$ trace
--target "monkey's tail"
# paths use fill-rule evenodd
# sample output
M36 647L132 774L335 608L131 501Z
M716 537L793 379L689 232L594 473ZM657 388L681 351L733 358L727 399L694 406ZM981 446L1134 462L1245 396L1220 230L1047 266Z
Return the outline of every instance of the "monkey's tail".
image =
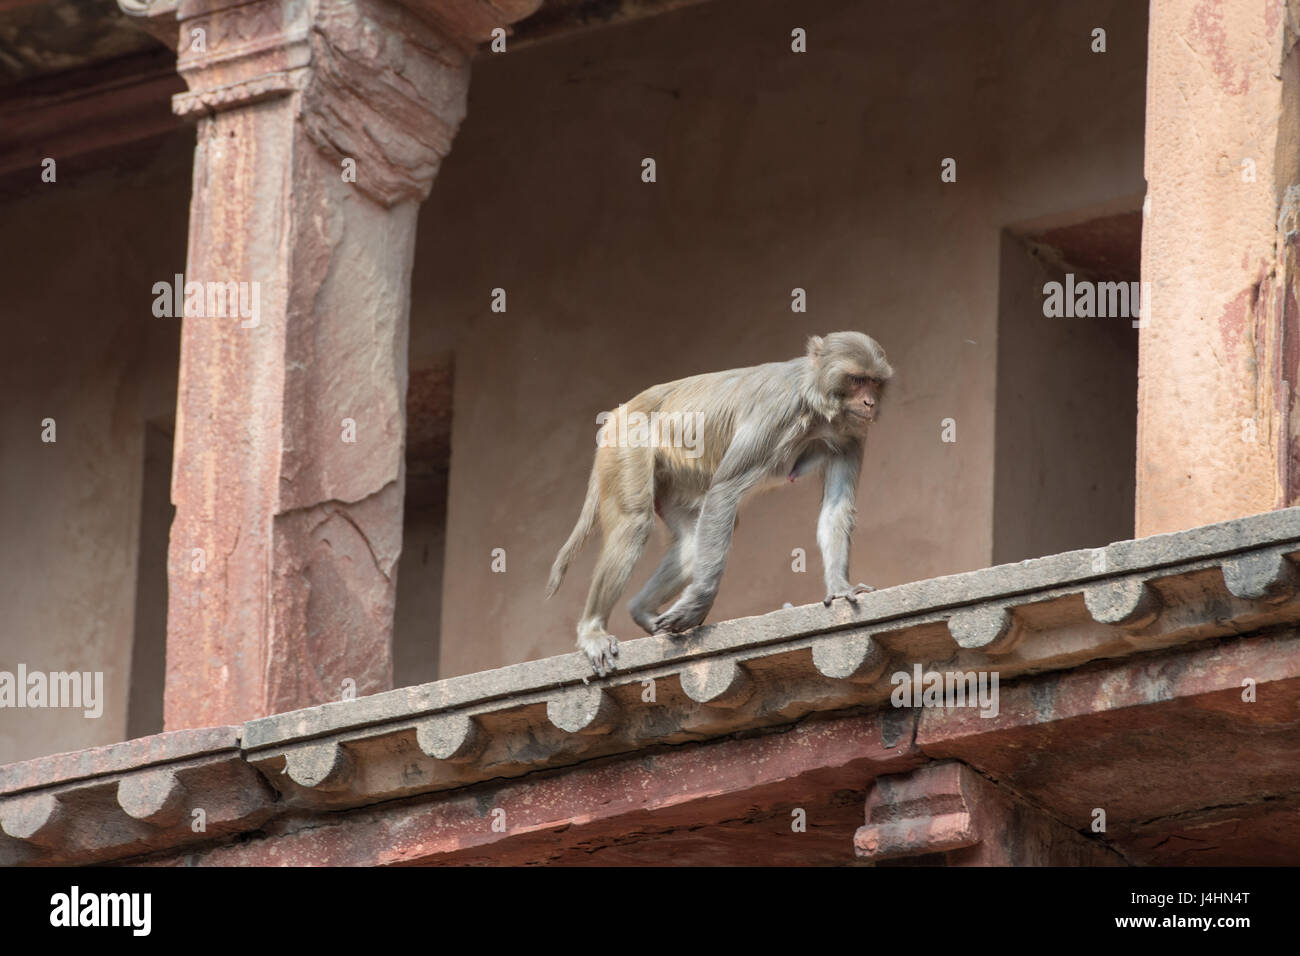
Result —
M569 537L558 553L550 572L546 595L548 599L557 591L566 573L571 561L581 548L592 529L595 521L599 499L599 474L597 464L593 462L586 495L578 521Z

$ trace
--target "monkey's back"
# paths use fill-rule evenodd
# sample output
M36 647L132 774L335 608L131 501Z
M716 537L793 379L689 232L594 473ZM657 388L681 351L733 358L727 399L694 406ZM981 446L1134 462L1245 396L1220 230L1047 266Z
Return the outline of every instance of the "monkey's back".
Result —
M679 423L696 431L689 435L675 429L653 435L655 472L670 471L702 492L707 489L739 427L748 415L760 413L762 409L790 407L790 394L799 389L806 360L799 358L788 361L700 374L653 386L639 393L623 406L629 416L638 413L647 419ZM690 438L698 451L677 440L680 436Z

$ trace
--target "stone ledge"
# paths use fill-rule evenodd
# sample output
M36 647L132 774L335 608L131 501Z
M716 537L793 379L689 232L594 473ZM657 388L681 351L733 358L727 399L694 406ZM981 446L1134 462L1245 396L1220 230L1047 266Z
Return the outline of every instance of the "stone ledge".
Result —
M98 862L242 832L260 824L272 814L276 795L243 759L239 746L239 726L229 726L171 732L83 751L50 756L0 767L0 865Z
M618 672L589 684L586 662L572 654L248 721L241 729L218 728L167 735L0 768L1 853L14 862L107 859L208 839L185 826L185 809L223 807L221 822L250 828L273 813L348 809L625 754L654 745L687 743L791 723L809 714L884 707L892 689L890 673L918 664L965 671L997 671L1002 681L1300 622L1300 602L1293 556L1300 554L1300 508L1197 529L904 585L865 595L855 607L814 605L702 627L681 638L652 637L623 643ZM226 777L196 770L226 767Z
M192 758L216 756L239 752L241 726L234 725L168 732L80 751L52 755L0 766L0 796L10 796L26 790L60 785L112 774L143 770L155 765L179 763Z
M682 638L650 637L621 644L618 672L588 685L588 666L576 653L249 721L242 740L247 758L294 804L340 808L460 786L624 752L652 743L680 743L793 721L809 713L885 705L892 691L891 672L940 663L951 670L996 670L1002 680L1300 621L1300 602L1291 555L1300 553L1300 508L1182 532L903 585L865 595L855 607L813 605L705 626ZM654 703L642 699L653 681Z

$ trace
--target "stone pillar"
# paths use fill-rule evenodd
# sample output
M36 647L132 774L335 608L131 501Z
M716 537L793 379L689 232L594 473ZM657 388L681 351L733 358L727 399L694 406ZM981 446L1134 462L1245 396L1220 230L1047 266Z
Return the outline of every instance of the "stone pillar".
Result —
M1297 5L1267 0L1151 0L1150 9L1145 171L1148 185L1143 235L1142 272L1148 295L1140 345L1136 526L1138 536L1178 530L1291 505L1300 502L1300 415L1294 406L1300 356L1295 289L1295 233L1300 205L1299 77L1296 54Z
M1088 839L957 761L934 762L907 774L877 777L870 787L866 804L866 824L854 836L855 853L861 862L874 864L962 866L1072 866L1125 865L1123 858L1099 841Z
M470 52L493 29L534 10L539 0L428 0L408 7L384 0L122 0L125 12L177 31L178 69L190 89L174 97L173 112L198 121L187 262L187 295L203 282L203 315L189 299L183 324L172 489L165 728L224 724L339 699L349 679L359 696L392 687L391 639L396 567L401 547L409 290L417 212L465 114Z

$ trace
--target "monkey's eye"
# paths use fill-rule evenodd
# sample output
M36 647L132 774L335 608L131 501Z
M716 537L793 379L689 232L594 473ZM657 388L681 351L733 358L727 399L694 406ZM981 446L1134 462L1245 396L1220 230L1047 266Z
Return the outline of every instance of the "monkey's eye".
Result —
M870 380L867 376L855 375L846 376L846 382L851 390L857 390L866 386Z

